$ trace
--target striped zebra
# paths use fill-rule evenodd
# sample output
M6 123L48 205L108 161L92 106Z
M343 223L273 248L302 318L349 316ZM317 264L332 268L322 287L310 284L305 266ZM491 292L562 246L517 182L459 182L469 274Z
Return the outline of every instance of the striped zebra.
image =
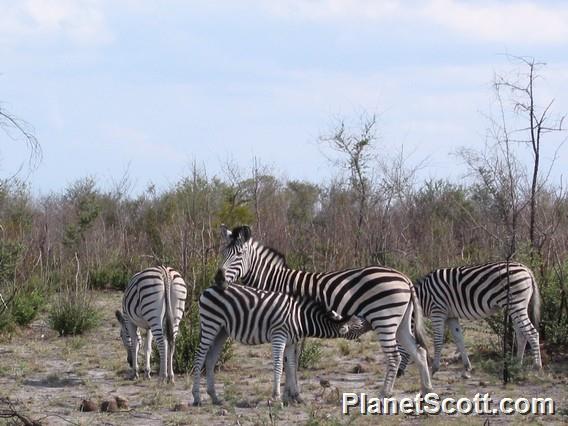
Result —
M534 365L538 368L542 367L539 343L539 334L537 330L540 314L540 296L534 276L530 269L519 263L496 262L480 265L438 269L430 273L417 282L415 286L424 314L431 318L434 334L435 355L432 370L432 375L439 369L446 322L452 334L455 343L461 355L464 367L464 377L468 377L471 366L465 347L459 319L476 320L486 318L500 310L504 310L509 306L508 312L515 331L517 344L517 357L522 361L527 341L530 345L534 360ZM404 354L399 374L403 374L407 360Z
M333 311L345 318L357 316L369 323L373 330L377 333L379 342L388 360L386 375L382 391L383 397L391 395L401 357L396 340L404 346L419 368L421 381L421 390L424 394L432 391L423 336L422 315L412 282L405 276L399 272L386 267L374 266L323 273L314 273L291 269L287 267L284 256L272 249L264 246L251 238L251 229L247 226L238 227L231 231L223 225L221 231L226 241L219 268L215 276L215 282L218 287L224 288L240 280L246 285L266 290L286 293L314 300L324 305L328 311ZM412 333L411 318L416 322L415 334Z
M277 401L281 399L280 386L283 364L286 376L285 399L297 402L301 401L297 379L297 342L304 337L332 338L341 337L352 339L357 338L364 330L363 321L356 318L352 320L342 320L318 303L309 299L299 299L287 294L260 290L235 284L225 289L214 286L205 289L199 300L200 326L200 341L194 364L194 379L192 392L194 400L193 405L200 405L200 376L204 363L206 368L207 392L215 405L222 403L215 393L214 369L226 339L229 337L244 344L251 345L266 343L272 343L274 381L272 396Z
M141 341L140 329L148 330L145 345L145 377L150 378L150 360L152 337L156 339L160 357L160 382L166 378L173 383L174 379L173 366L173 356L175 348L175 341L180 321L184 313L185 303L187 292L186 284L179 273L168 267L160 266L146 269L134 275L129 282L124 294L122 304L122 312L118 310L114 313L121 325L121 337L127 352L127 359L133 373L133 378L138 378L138 353Z

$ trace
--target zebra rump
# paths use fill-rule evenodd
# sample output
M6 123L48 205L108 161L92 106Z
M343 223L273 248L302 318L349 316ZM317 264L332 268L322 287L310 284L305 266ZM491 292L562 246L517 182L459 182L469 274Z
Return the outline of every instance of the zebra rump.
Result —
M146 269L134 275L129 282L125 290L122 303L122 311L116 311L116 316L121 325L121 337L124 345L127 350L127 359L132 369L134 379L138 377L138 366L137 357L141 342L140 329L147 330L145 346L145 377L150 378L150 359L152 339L155 337L160 356L160 380L167 379L174 383L173 362L173 355L175 348L175 341L181 319L184 313L187 290L185 282L179 273L168 267L160 266Z

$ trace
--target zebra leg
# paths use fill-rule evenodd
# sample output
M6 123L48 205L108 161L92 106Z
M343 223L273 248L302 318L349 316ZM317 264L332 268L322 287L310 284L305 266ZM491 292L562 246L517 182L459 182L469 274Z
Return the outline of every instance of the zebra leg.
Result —
M175 348L175 338L176 336L174 334L174 338L172 342L169 346L168 361L168 370L167 368L168 381L173 384L175 384L175 378L173 369L173 365Z
M404 347L404 352L407 353L417 366L420 374L421 384L421 390L422 396L432 392L432 388L428 365L427 354L426 349L418 346L414 335L412 332L412 322L413 306L410 304L406 311L398 328L396 334L397 339L400 343L400 347Z
M515 323L514 325L515 333L517 348L517 358L519 359L519 363L522 365L525 350L527 342L527 338L525 336L521 331Z
M158 348L160 359L159 382L162 383L165 381L167 374L167 367L168 347L168 343L164 336L158 333L152 333L157 336L156 341Z
M137 327L131 323L129 326L129 335L132 336L130 343L130 349L129 347L130 354L132 374L132 379L139 379L138 362L138 355L140 344L141 336L140 338L140 333Z
M291 401L300 403L303 402L299 394L299 388L297 378L297 370L298 366L297 362L298 356L298 350L297 343L286 345L284 353L285 361L284 363L286 379L285 388L285 399Z
M381 323L377 321L372 323L376 333L377 333L379 342L384 353L387 359L387 370L382 390L380 394L381 397L388 397L392 396L392 391L401 359L396 338L396 329L394 325L385 330L384 326L381 329Z
M150 364L151 358L152 344L153 336L151 330L147 330L147 331L144 350L145 350L145 365L144 376L146 379L150 379L151 375L151 362Z
M529 319L527 309L522 310L522 311L514 313L510 318L515 328L519 330L519 332L523 334L530 345L533 356L533 363L536 368L541 369L542 365L539 342L539 333Z
M213 404L218 405L222 405L222 400L217 397L215 389L215 380L214 375L215 367L223 348L225 342L228 337L227 333L223 329L217 335L210 348L205 361L207 382L207 392L211 399Z
M408 364L409 360L409 355L406 351L403 346L399 344L399 348L398 348L401 355L401 362L398 369L397 373L397 377L401 377L405 374L405 370Z
M461 355L462 360L464 367L464 371L461 376L465 378L470 378L469 372L471 369L471 365L465 346L463 334L462 329L459 322L457 318L450 318L446 321L451 332L455 343Z
M274 373L273 390L272 394L274 401L281 401L280 386L283 367L283 362L284 350L286 346L286 342L287 338L285 334L278 333L280 334L273 335L272 340L273 367Z
M432 376L439 370L442 350L444 339L445 323L447 318L444 316L433 314L432 317L432 324L434 336L434 351L435 351L433 364L432 367Z
M200 384L201 372L210 348L214 340L218 333L218 331L209 332L205 335L203 328L201 329L199 346L195 356L193 369L194 379L192 389L192 394L194 399L193 404L195 406L201 405L200 392Z

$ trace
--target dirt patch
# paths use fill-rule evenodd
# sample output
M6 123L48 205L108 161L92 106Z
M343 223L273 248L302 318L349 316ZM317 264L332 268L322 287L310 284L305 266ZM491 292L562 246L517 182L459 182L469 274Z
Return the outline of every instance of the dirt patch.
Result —
M175 385L159 385L155 372L153 379L133 381L127 379L126 355L119 337L114 311L120 304L121 293L103 292L96 294L97 306L103 318L102 326L84 336L63 338L45 328L45 320L39 320L10 341L0 343L0 397L9 398L17 409L28 417L51 425L86 424L159 425L163 424L180 425L289 424L310 422L314 424L375 424L379 421L389 424L447 424L455 422L455 416L418 416L403 415L380 418L353 413L348 416L341 415L341 398L343 392L367 393L377 397L384 378L385 364L379 345L371 334L364 335L360 342L343 342L339 340L322 340L322 357L316 369L300 370L299 377L304 403L281 407L271 402L272 376L271 350L269 345L253 346L235 345L235 357L216 375L217 393L225 401L221 407L213 405L205 392L205 378L201 382L203 406L193 408L191 394L192 376L177 376ZM489 418L491 424L522 423L562 423L568 421L566 357L553 356L542 373L534 373L529 369L523 369L522 378L518 384L503 387L498 376L486 371L491 360L482 360L481 355L471 354L474 369L469 379L462 379L461 361L455 359L453 343L446 343L444 351L444 363L433 379L434 390L442 396L472 398L477 393L489 393L494 399L545 396L555 399L558 415L545 417L527 416L493 416ZM414 365L409 365L406 375L396 380L395 397L414 397L419 388L418 374ZM118 407L109 412L93 411L79 411L84 401L92 401L98 408L103 401L116 400L116 396L128 401L127 409ZM465 328L465 334L469 349L482 339L491 339L489 335L475 327ZM481 424L487 419L476 416L460 416L458 421L468 424Z

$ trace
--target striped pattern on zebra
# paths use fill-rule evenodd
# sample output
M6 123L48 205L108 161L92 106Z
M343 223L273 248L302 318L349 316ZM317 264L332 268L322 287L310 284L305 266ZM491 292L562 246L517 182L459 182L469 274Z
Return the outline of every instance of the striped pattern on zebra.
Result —
M127 352L127 360L132 369L133 378L138 378L138 353L141 341L140 329L148 330L145 345L145 377L150 378L150 359L152 338L156 339L160 357L160 381L166 379L174 383L173 362L173 356L175 348L175 339L178 332L179 324L184 313L187 291L186 284L180 274L169 267L160 266L148 268L134 275L125 290L122 303L122 312L117 310L115 314L121 325L121 337Z
M530 345L535 365L538 369L542 367L539 343L539 334L536 328L540 319L540 298L538 288L532 271L522 264L513 262L497 262L478 265L439 269L433 271L418 281L415 286L424 314L431 318L434 334L435 355L432 370L432 375L439 369L446 322L461 355L464 367L464 376L468 378L471 365L465 348L463 335L459 319L477 320L485 318L500 310L505 310L509 301L509 315L515 331L517 346L517 357L522 361L527 341ZM406 361L404 355L400 372L404 372ZM508 293L508 283L510 283L510 288Z
M324 306L309 299L298 299L288 294L265 291L239 285L233 285L225 289L212 286L203 291L199 300L200 326L200 341L194 364L193 405L200 405L200 376L204 363L206 368L207 390L214 404L222 403L216 394L214 380L214 369L226 339L230 337L235 340L248 345L253 345L272 342L274 382L272 395L275 400L281 400L280 383L284 361L286 377L285 399L300 402L297 380L297 342L304 337L332 338L341 337L352 339L359 337L364 324L360 319L346 320L337 319L335 313L327 312Z
M286 293L314 300L324 305L328 311L334 311L344 318L357 316L368 322L377 334L381 347L387 358L387 370L382 392L383 397L391 395L401 357L396 340L404 346L419 368L421 380L421 392L426 393L432 391L423 336L422 315L412 282L400 272L385 267L373 266L323 273L313 273L287 268L284 256L272 249L264 246L251 238L251 229L247 226L238 227L231 231L222 225L222 234L227 243L223 250L219 268L215 276L216 285L223 288L240 280L246 285L266 290ZM415 326L415 335L411 328L411 319L414 315Z

